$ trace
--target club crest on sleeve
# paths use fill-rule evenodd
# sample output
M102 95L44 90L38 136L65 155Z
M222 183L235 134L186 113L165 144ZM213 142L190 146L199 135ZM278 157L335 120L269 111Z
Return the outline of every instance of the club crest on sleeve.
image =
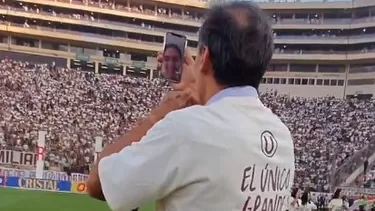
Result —
M270 158L274 156L276 152L278 147L278 143L276 139L272 133L269 131L267 130L263 132L262 133L260 137L261 141L261 150L262 152L265 156Z

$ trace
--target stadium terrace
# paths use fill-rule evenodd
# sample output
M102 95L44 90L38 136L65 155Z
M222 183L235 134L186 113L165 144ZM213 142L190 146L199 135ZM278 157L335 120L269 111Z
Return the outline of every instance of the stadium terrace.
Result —
M190 0L186 1L164 0L143 1L139 0L113 1L89 0L24 0L6 1L0 2L0 171L0 186L7 176L35 182L31 186L45 187L57 191L58 178L64 181L66 192L84 193L86 187L84 182L97 153L95 146L97 136L106 145L135 126L137 120L147 115L159 102L162 97L171 87L160 77L156 67L156 52L163 48L164 36L168 30L187 35L190 52L195 52L198 44L198 30L207 7L220 1ZM375 147L375 1L316 0L258 0L260 7L266 10L273 25L275 44L274 54L260 88L260 98L273 112L279 115L292 132L295 148L296 175L294 184L317 193L331 194L336 187L344 186L357 196L362 194L373 195L373 191L364 188L374 187L375 171L373 167ZM35 180L36 156L39 131L45 131L45 151L43 156L46 182L42 184ZM362 169L367 162L366 172Z

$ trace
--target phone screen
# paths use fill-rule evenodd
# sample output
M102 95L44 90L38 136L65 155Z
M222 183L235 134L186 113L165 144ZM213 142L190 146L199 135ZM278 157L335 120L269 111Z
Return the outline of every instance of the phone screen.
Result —
M166 34L163 52L163 63L161 67L161 76L164 78L174 82L180 82L181 78L184 61L184 54L187 40L185 36L177 34L170 32Z

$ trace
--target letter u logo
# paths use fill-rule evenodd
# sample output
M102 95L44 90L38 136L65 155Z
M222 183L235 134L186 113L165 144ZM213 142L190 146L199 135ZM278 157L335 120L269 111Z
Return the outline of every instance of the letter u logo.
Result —
M261 135L260 137L261 141L261 150L265 156L269 157L270 158L274 156L277 150L278 144L277 140L275 138L271 132L269 131L264 131Z

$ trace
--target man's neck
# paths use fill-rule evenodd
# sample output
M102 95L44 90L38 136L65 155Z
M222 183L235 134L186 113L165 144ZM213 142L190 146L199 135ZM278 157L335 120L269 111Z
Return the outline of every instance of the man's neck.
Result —
M216 86L209 86L207 87L205 93L203 101L202 99L203 105L206 105L212 97L219 93L221 91L225 89L226 88L218 85L214 85Z
M258 97L258 92L254 87L248 86L242 86L240 87L233 87L225 88L220 90L210 97L206 103L206 105L213 103L227 97Z
M214 80L211 79L213 78L210 78L206 79L206 84L205 88L204 93L202 96L202 99L200 99L203 105L206 105L209 100L215 95L226 88L225 86L220 85Z

